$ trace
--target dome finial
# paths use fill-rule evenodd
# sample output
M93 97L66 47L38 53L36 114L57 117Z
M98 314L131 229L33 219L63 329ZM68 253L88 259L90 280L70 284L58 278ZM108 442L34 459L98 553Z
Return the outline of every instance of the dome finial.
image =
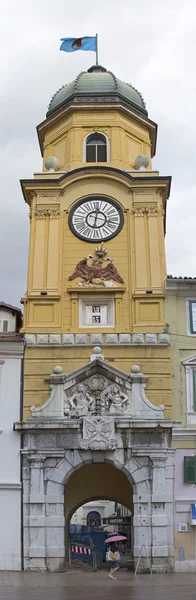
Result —
M87 70L88 73L99 72L106 72L107 70L107 69L100 65L94 65Z

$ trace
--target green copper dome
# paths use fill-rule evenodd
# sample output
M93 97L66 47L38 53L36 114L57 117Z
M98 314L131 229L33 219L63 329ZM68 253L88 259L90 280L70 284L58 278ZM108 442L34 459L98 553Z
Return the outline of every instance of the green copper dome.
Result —
M95 98L95 96L101 100L99 101L107 102L107 97L109 102L117 102L121 100L143 114L147 115L146 107L143 99L140 93L131 85L124 82L119 79L112 73L108 71L103 67L99 66L93 66L86 72L81 72L75 80L59 89L51 100L48 108L47 117L69 102L74 99L82 102L82 96Z

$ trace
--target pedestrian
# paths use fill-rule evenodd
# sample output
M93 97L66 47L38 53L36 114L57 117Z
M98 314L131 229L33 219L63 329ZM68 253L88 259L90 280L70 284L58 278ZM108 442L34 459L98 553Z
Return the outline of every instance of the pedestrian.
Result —
M116 579L118 578L114 577L114 573L119 569L119 565L120 555L118 550L118 546L114 543L112 543L106 555L106 559L110 566L109 577L112 579Z

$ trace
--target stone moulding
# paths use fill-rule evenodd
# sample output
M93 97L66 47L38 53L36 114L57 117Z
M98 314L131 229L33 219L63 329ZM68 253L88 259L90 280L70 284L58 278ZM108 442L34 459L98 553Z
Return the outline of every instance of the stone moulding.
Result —
M126 332L117 334L115 333L105 334L99 333L99 344L106 346L112 345L113 343L127 346L131 345L138 346L142 345L147 346L166 346L170 345L170 335L167 333L135 333L131 334ZM98 332L90 333L82 332L78 334L66 333L62 334L56 333L49 333L41 334L46 336L47 340L45 345L56 346L72 346L75 344L82 346L87 345L91 346L98 342L94 341ZM27 346L41 345L43 346L45 342L40 342L40 334L33 333L25 333L25 341Z

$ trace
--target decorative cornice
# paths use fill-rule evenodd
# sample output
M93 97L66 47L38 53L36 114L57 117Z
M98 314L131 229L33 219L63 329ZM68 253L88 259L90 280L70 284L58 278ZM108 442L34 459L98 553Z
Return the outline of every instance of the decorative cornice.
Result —
M91 347L98 343L102 346L118 345L121 346L152 346L156 347L165 346L169 346L170 342L170 335L166 333L155 334L157 333L133 333L131 334L126 332L118 334L114 333L98 333L96 329L90 333L83 331L79 333L63 333L65 334L57 333L35 333L33 332L25 333L25 344L32 346L38 345L63 346L72 346L75 344L78 346L89 346ZM73 292L77 295L81 288L80 289ZM120 293L124 293L124 289L120 289ZM82 289L86 292L86 287ZM51 300L47 296L46 299ZM116 291L115 287L113 291Z
M191 428L174 428L172 432L172 439L174 440L191 441L195 441L196 439L196 428Z
M3 489L7 490L5 489L21 490L22 488L22 484L20 483L3 482L0 482L0 489Z

